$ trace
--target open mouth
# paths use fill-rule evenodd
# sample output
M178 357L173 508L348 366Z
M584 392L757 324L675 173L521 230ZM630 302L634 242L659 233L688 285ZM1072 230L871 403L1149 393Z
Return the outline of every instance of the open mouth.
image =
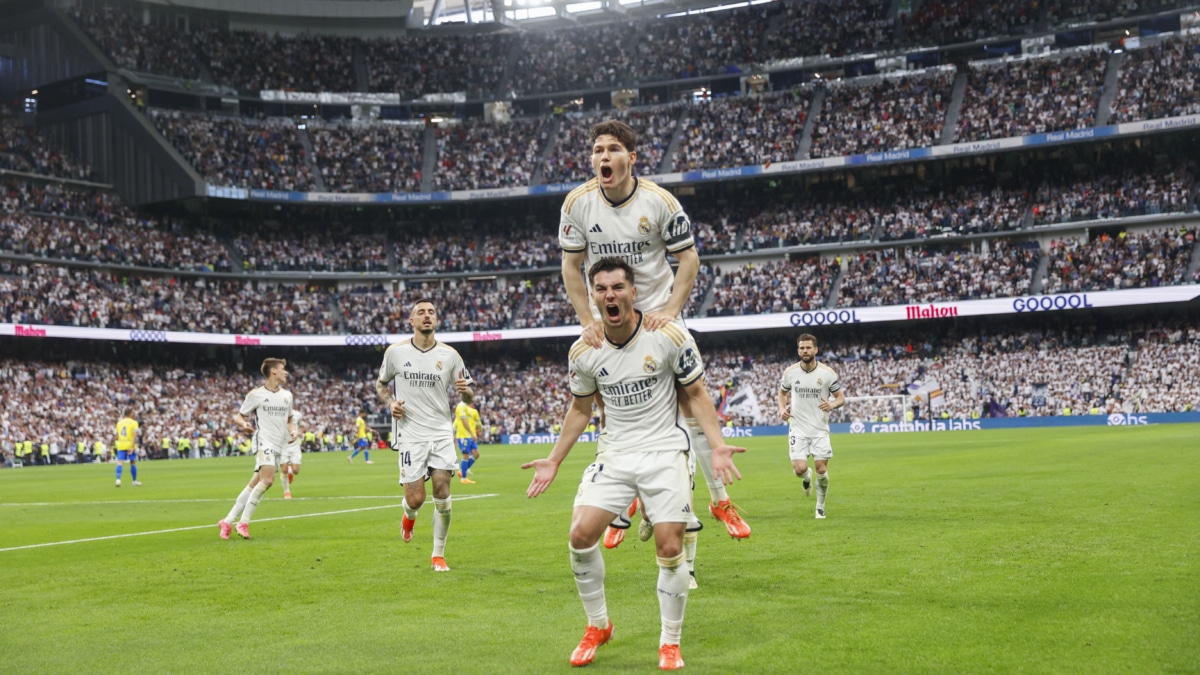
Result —
M605 309L607 316L611 319L616 320L620 315L620 307L616 305L607 305Z
M613 173L611 166L603 166L600 171L601 177L606 180L610 179L612 177Z

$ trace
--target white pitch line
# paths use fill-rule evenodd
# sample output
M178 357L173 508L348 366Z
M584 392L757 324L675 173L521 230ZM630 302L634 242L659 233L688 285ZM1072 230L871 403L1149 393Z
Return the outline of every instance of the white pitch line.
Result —
M146 504L200 503L211 502L228 502L227 498L209 498L205 499L146 500L110 500L96 501L56 502L6 503L0 502L0 507L52 506L101 505ZM288 501L352 500L379 499L395 499L402 495L382 495L376 496L364 495L360 496L298 497ZM283 497L270 497L267 501L283 501ZM473 498L469 495L464 495L462 499Z
M202 529L211 529L213 524L160 530L104 536L73 540L26 545L6 548L0 548L0 553L12 551L116 539L179 532ZM277 521L313 517L344 514L399 507L401 504L386 505L318 513L295 515L253 520L254 523ZM454 502L498 496L497 494L484 494L482 495L470 495L454 498Z

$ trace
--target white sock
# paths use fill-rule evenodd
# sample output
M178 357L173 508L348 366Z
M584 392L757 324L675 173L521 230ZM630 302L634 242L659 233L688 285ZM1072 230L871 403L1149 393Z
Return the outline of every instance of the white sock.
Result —
M689 577L684 567L686 556L682 553L672 558L657 558L659 569L657 588L661 617L660 646L666 644L680 644L681 633L688 593Z
M251 488L247 485L241 492L237 498L233 507L224 520L227 522L232 523L239 517L245 507L251 493Z
M451 497L448 496L445 500L434 499L435 513L433 519L433 546L432 557L443 557L449 528L451 521Z
M264 494L268 487L265 483L260 482L252 489L244 509L241 516L240 522L248 523L256 510Z
M829 481L828 472L824 473L818 473L816 480L816 508L823 509L825 504Z
M712 465L712 449L697 420L690 418L685 418L685 426L688 432L697 461L709 490L712 503L717 503L729 499L725 486L721 480L714 476Z
M812 468L813 467L809 466L801 477L802 480L810 486L811 486L812 476Z
M607 629L609 621L606 604L604 583L605 577L605 567L604 560L598 544L581 551L569 546L571 565L578 591L588 618L589 625Z
M408 503L406 497L402 501L403 510L406 516L411 520L416 520L419 510L411 508Z
M694 572L696 555L698 542L698 532L686 532L684 538L684 552L689 572Z

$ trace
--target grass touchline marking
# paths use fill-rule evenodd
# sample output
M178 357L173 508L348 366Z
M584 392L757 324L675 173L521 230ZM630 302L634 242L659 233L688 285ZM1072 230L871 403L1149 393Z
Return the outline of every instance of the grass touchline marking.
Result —
M209 502L228 502L227 498L203 498L201 499L146 500L117 500L62 502L38 502L8 503L0 502L0 507L45 506L107 505L140 504L202 503ZM351 500L376 499L395 499L399 495L361 495L357 496L298 497L287 501ZM267 501L283 501L283 497L270 497ZM466 499L475 498L475 495L464 495L459 499ZM492 495L479 495L483 496L494 496Z
M0 548L0 553L4 552L45 547L125 538L212 528L215 524L203 525L152 531L122 534L65 541L34 544L5 548ZM253 520L255 523L334 515L401 507L400 503L386 505L317 513L293 515ZM495 494L484 494L482 495L468 495L454 498L454 501L459 501L499 496Z

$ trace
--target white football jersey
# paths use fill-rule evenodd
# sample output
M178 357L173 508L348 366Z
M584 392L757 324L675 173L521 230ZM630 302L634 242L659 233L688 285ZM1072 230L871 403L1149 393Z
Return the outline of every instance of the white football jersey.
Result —
M453 388L457 377L461 375L469 384L474 383L458 352L448 345L437 341L428 351L420 351L409 339L389 347L385 353L379 375L379 382L391 385L394 397L404 402L405 415L400 419L392 418L392 446L401 443L440 441L453 438L453 416L447 392Z
M634 307L644 312L662 311L669 300L674 277L666 254L679 252L694 246L690 220L674 196L649 180L636 178L635 190L627 199L617 204L608 201L596 178L568 193L560 214L559 245L566 252L585 252L585 273L598 260L608 257L619 257L634 268L638 297Z
M691 443L679 417L675 381L688 385L704 376L704 367L695 343L689 334L674 324L666 325L656 331L644 331L639 323L638 329L626 343L617 345L605 340L601 348L596 349L580 340L570 348L570 387L575 396L589 396L599 391L605 405L605 426L598 439L598 452L613 451L619 452L688 451Z
M828 412L821 410L818 406L821 401L830 399L833 393L841 390L841 385L834 370L822 363L815 361L811 372L805 371L802 363L798 362L785 370L781 378L780 387L782 391L790 392L791 398L789 426L801 437L814 437L825 436L829 434Z
M292 416L293 394L282 387L273 392L264 386L252 390L246 397L239 411L242 416L255 415L257 420L256 430L252 438L252 448L256 454L260 448L272 450L276 452L282 451L291 441L287 426L288 419Z
M292 410L292 416L298 432L296 439L286 446L286 450L293 451L291 450L299 451L301 448L301 444L303 436L303 432L300 427L303 417L302 413L298 410Z

